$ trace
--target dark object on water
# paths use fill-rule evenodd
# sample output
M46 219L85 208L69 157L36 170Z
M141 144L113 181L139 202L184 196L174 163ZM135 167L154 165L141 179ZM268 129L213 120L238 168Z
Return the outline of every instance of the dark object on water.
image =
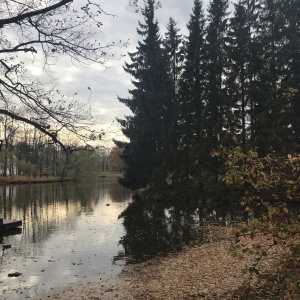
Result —
M7 249L10 249L11 247L11 245L3 245L2 247L3 251Z
M110 206L110 204L106 204L106 206Z
M8 277L18 277L22 275L23 274L19 272L13 272L15 273L10 273L9 272Z
M16 228L22 226L22 221L20 220L10 221L12 220L6 220L2 218L0 218L0 231L8 230Z
M0 230L0 241L1 243L1 238L4 236L8 236L21 234L22 232L22 228L11 228L13 229L5 230Z

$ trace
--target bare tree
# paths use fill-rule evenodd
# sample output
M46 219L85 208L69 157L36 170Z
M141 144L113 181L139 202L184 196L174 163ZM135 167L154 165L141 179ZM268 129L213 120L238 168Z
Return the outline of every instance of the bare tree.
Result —
M81 64L98 63L103 65L111 55L110 48L117 45L113 43L103 45L96 39L102 25L100 17L106 13L98 2L94 3L89 0L0 0L0 114L5 115L11 118L31 125L47 135L55 144L59 144L66 153L72 152L74 147L64 145L60 138L60 134L66 130L77 134L83 142L101 137L101 133L97 133L90 128L95 122L92 118L90 109L83 103L77 100L76 95L71 97L63 95L53 87L38 79L33 77L29 69L30 63L41 59L45 74L49 71L49 67L57 62L62 55L68 56L73 63L77 62ZM21 113L17 113L16 108L24 107Z
M19 128L18 124L15 124L14 120L9 118L6 116L0 116L0 128L1 134L0 147L0 151L2 151L3 167L3 171L2 173L6 178L8 169L9 168L10 175L14 174L13 173L13 152L14 142L15 136Z

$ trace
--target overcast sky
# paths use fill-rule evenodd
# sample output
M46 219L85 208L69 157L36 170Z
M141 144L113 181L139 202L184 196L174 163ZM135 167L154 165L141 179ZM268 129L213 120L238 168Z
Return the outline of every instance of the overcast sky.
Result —
M57 88L65 94L72 95L78 92L78 97L84 100L91 97L91 105L93 113L97 115L101 115L102 119L108 121L117 118L122 118L130 113L127 107L118 101L117 96L124 97L128 96L128 89L132 88L129 75L122 69L125 61L130 62L127 52L135 51L137 43L140 38L136 31L138 24L138 20L143 21L143 17L140 12L136 13L133 8L129 6L129 0L102 0L101 4L104 11L108 13L116 15L116 17L107 16L103 14L101 33L98 38L102 43L113 41L118 42L119 40L126 41L128 40L129 44L127 48L119 48L115 49L117 59L110 61L105 69L97 64L93 64L87 68L75 66L71 63L67 57L62 59L58 65L53 66L52 70L56 79ZM159 23L161 36L163 36L169 19L172 15L181 31L182 34L187 34L186 24L188 23L192 9L194 0L161 0L161 8L156 10L156 17ZM203 0L204 8L207 6L208 0ZM139 0L139 4L143 6L143 0ZM90 87L92 94L87 88Z

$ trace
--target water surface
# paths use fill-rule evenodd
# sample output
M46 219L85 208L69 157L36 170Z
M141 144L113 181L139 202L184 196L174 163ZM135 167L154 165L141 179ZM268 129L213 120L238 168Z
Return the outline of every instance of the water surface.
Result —
M124 264L123 260L114 261L112 257L124 255L123 247L119 243L120 238L124 233L122 222L118 217L127 206L130 200L130 192L124 189L113 179L100 179L99 181L76 184L72 183L58 184L60 183L11 186L0 186L0 215L7 219L19 219L23 221L21 232L16 232L12 235L0 236L0 244L11 245L11 249L3 250L0 257L0 291L1 299L24 299L67 284L87 280L103 280L119 272ZM8 277L8 273L21 272L21 276L14 278Z
M126 263L139 262L158 255L163 255L172 251L178 251L186 245L205 243L210 235L208 223L226 224L237 216L236 209L230 205L224 200L212 201L206 198L189 201L143 201L137 197L133 199L131 192L121 187L115 179L102 178L98 180L79 183L61 183L8 186L0 186L0 215L7 219L19 219L24 222L21 230L5 236L0 236L0 245L11 245L11 248L0 252L0 290L1 300L27 299L36 295L77 282L94 281L99 283L120 272ZM22 273L20 277L8 277L8 274L17 272Z

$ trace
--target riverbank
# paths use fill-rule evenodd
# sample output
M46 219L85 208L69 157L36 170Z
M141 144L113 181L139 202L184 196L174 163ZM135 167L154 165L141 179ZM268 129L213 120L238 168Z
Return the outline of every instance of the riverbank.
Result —
M60 291L56 291L51 295L42 296L37 298L38 300L45 299L97 299L108 300L112 299L135 300L179 300L202 299L214 300L215 299L240 299L236 294L237 290L247 278L248 274L243 272L244 268L250 267L254 260L254 256L246 255L242 260L240 256L234 256L230 254L231 240L233 232L231 228L218 226L212 226L210 230L211 241L202 245L188 247L178 253L173 253L163 257L157 257L146 262L126 266L120 276L109 281L105 282L84 283L70 286L64 290ZM267 260L259 266L261 274L271 274L276 272L276 261L279 255L284 252L284 247L277 245L270 254ZM270 242L266 236L260 236L255 240L262 245L266 245ZM256 288L258 289L266 283L257 279ZM254 242L248 237L243 240L244 245L245 244ZM261 299L268 299L265 293Z
M67 181L72 181L72 179L67 177L68 178L61 179L61 177L57 176L46 176L38 177L19 175L13 175L15 176L11 176L3 177L5 176L0 176L0 185L3 184L21 184L42 183L49 183ZM117 172L100 172L99 174L95 174L95 177L116 178L120 177L123 175L121 173Z
M61 177L50 176L46 177L47 176L40 177L36 177L20 175L13 175L15 176L11 176L3 177L5 176L0 176L0 184L18 184L37 183L48 183L55 182L68 181L72 180L70 178L66 178L62 180Z
M112 172L106 171L108 172L101 172L99 173L99 177L105 177L114 178L118 178L123 176L123 174L119 172Z

